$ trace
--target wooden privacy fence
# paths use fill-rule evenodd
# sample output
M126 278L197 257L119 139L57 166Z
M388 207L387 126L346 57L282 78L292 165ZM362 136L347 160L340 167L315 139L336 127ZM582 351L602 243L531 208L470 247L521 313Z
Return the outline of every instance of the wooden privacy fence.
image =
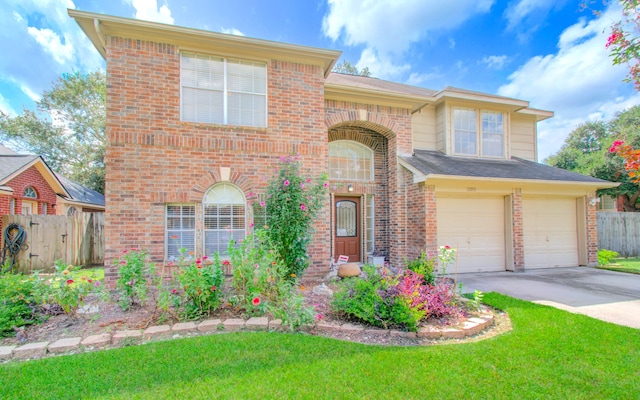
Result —
M626 212L597 212L598 248L612 250L617 252L624 257L636 257L640 256L640 213Z
M36 271L51 272L56 261L60 260L68 264L85 266L100 265L104 264L104 213L77 213L76 215L70 216L38 215L2 215L2 243L4 247L4 229L13 223L19 224L26 232L26 247L17 254L16 270L26 273Z

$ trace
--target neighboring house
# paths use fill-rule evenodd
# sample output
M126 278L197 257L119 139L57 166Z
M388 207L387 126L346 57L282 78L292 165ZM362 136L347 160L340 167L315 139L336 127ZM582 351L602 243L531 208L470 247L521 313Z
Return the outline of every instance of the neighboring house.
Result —
M73 215L79 212L105 212L105 200L104 195L96 191L86 187L59 174L56 175L58 179L66 189L70 196L66 197L59 196L57 202L56 213L59 215Z
M41 156L19 154L0 144L0 215L15 214L38 214L47 215L66 214L68 206L75 206L80 211L104 211L104 196L55 173L47 164Z
M434 252L443 244L458 247L458 261L448 272L497 271L597 264L597 246L595 189L617 185L536 163L537 122L552 117L554 113L531 108L526 101L452 88L435 91L371 78L330 73L341 52L84 12L68 10L107 62L107 82L106 223L105 227L107 279L113 281L116 271L112 261L126 248L145 248L157 263L178 256L181 246L199 255L224 252L230 238L240 239L252 228L253 216L251 193L264 194L280 155L299 154L306 172L329 175L330 190L325 207L319 215L310 252L314 263L307 273L317 276L328 272L330 260L346 254L353 261L364 261L369 252L383 253L394 266L425 251Z

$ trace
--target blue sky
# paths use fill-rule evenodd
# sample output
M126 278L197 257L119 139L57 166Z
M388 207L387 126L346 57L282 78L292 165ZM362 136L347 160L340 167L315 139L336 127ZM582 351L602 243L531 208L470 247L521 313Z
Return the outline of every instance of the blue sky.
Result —
M21 113L23 108L33 109L40 95L63 73L77 71L86 72L105 67L104 61L67 13L67 8L147 20L309 46L341 50L345 59L361 67L368 66L374 77L438 90L449 86L518 98L531 102L531 107L554 111L555 117L539 124L539 156L541 160L559 149L567 135L581 122L612 118L617 112L640 103L640 96L631 85L623 82L627 67L612 65L605 46L609 26L622 15L616 1L597 16L591 12L579 10L580 0L455 0L337 0L295 1L129 0L0 0L0 35L3 55L0 59L0 110L10 114Z

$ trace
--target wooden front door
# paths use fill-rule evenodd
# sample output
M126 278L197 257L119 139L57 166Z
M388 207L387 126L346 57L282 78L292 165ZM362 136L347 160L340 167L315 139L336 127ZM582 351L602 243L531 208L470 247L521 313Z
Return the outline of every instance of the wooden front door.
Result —
M345 255L349 257L349 262L361 262L361 256L360 197L341 197L335 196L335 216L334 259L337 260L340 255Z

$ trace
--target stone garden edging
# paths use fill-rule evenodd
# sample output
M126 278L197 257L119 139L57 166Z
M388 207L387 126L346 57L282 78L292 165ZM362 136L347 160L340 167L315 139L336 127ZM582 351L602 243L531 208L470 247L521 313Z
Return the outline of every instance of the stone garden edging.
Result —
M271 331L284 332L285 328L278 319L270 320L266 317L254 317L246 320L237 318L222 319L211 319L198 322L184 322L171 325L155 325L142 330L126 330L83 337L72 337L62 338L52 342L45 342L29 343L19 346L0 346L0 362L6 362L12 360L23 360L46 357L52 355L74 353L128 345L145 343L153 340L177 338L186 335L193 335L245 331ZM391 329L382 329L347 323L320 322L304 327L303 331L314 334L331 333L360 333L374 335L421 339L461 339L478 334L495 323L493 314L488 313L468 319L459 327L441 327L429 326L423 327L416 332L408 332Z

